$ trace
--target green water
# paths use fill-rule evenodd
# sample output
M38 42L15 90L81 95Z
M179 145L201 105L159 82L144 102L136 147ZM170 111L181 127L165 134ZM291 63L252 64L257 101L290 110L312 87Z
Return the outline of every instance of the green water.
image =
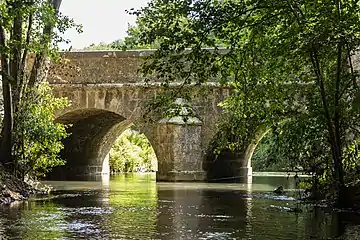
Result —
M168 240L175 239L271 239L360 239L360 218L356 213L348 212L337 212L309 206L302 206L303 212L298 214L290 212L280 211L272 206L291 207L296 206L296 201L290 196L276 196L270 190L281 184L286 189L290 190L295 188L295 183L293 179L288 180L284 177L253 177L253 184L161 183L155 183L155 175L149 174L143 175L121 175L110 180L81 182L50 182L58 191L51 196L34 198L27 202L0 208L0 239L164 239Z

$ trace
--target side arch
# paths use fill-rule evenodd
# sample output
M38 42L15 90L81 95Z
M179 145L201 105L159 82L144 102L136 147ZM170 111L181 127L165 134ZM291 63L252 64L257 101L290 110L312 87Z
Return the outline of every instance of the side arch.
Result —
M266 126L262 126L258 128L254 136L254 137L246 149L245 153L244 154L244 160L245 164L251 171L252 173L252 157L258 145L261 141L272 129L271 127Z
M68 130L70 136L64 140L64 148L61 153L61 157L66 161L66 165L55 169L51 175L50 173L50 178L59 179L70 179L76 176L90 174L99 174L102 172L103 162L111 147L114 142L119 135L132 124L131 120L126 119L122 116L113 112L94 108L87 109L80 109L73 111L71 111L59 116L55 121L71 125Z
M128 119L114 112L106 110L93 108L85 108L69 111L59 115L56 120L58 122L72 125L68 129L70 136L64 140L64 148L61 153L61 157L66 161L66 165L54 169L49 175L50 179L58 180L67 179L65 180L79 179L79 177L89 175L100 175L103 171L103 164L116 140L122 133L136 122L132 119ZM138 124L137 129L142 133L144 133L154 150L158 160L160 149L153 144L153 126L150 124Z
M221 152L219 155L215 155L214 151L216 144L214 145L210 144L207 149L207 153L204 159L204 169L207 173L207 177L208 181L213 182L234 182L249 183L251 182L252 170L251 162L252 156L258 144L261 140L271 129L267 126L263 125L258 127L255 132L252 139L248 143L245 147L243 151L233 152L229 150Z

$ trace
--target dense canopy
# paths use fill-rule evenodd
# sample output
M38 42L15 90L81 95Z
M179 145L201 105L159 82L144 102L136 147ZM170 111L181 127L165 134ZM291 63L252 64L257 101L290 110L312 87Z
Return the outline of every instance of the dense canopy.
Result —
M216 79L222 84L231 84L235 89L234 94L223 102L222 106L228 113L219 126L219 135L214 144L216 149L229 149L235 151L245 151L249 144L258 142L268 128L272 128L277 139L281 144L282 156L297 165L301 165L308 168L316 175L316 179L325 182L341 195L348 185L352 183L358 160L356 154L348 154L350 149L357 149L357 140L359 136L359 117L356 101L358 93L357 70L354 66L354 59L360 43L360 10L358 1L348 0L327 1L299 0L164 0L153 0L145 7L132 13L138 16L137 21L139 33L136 37L141 44L157 43L159 47L155 54L149 57L142 67L142 74L153 75L167 82L181 79L186 84L191 83L202 84L211 79Z

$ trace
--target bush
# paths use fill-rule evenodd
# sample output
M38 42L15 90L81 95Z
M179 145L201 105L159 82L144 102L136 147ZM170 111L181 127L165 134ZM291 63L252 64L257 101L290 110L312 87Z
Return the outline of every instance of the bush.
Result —
M157 169L156 162L156 156L151 145L144 134L140 134L140 133L132 129L128 129L117 139L113 147L110 152L110 169L112 173L121 172L145 172L154 171Z
M59 158L59 154L63 147L62 140L68 136L66 129L66 125L55 122L55 112L67 106L69 102L64 98L56 98L52 95L50 87L48 83L43 83L26 92L26 95L20 105L20 110L16 116L16 126L14 126L14 151L16 172L21 176L18 177L23 177L27 174L37 175L43 175L55 166L64 165L65 162Z

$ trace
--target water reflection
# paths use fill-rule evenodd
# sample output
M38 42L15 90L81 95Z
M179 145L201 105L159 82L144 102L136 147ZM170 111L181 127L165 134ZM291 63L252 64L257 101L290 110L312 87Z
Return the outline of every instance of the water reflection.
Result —
M156 234L156 220L157 222L156 206L157 196L156 183L153 175L144 175L129 174L117 176L111 183L110 186L111 191L109 203L114 208L114 212L109 217L109 226L111 239L152 239Z
M297 202L288 197L275 198L270 191L280 183L288 189L292 188L294 183L288 182L283 178L254 178L253 184L216 184L194 183L156 183L153 175L122 175L112 179L95 182L52 182L55 188L59 190L55 195L35 198L26 203L0 208L0 229L1 239L160 239L289 239L359 239L360 222L356 214L344 212L338 213L308 206L304 208L304 213L298 214L279 211L269 208L270 205L283 206L294 206Z

